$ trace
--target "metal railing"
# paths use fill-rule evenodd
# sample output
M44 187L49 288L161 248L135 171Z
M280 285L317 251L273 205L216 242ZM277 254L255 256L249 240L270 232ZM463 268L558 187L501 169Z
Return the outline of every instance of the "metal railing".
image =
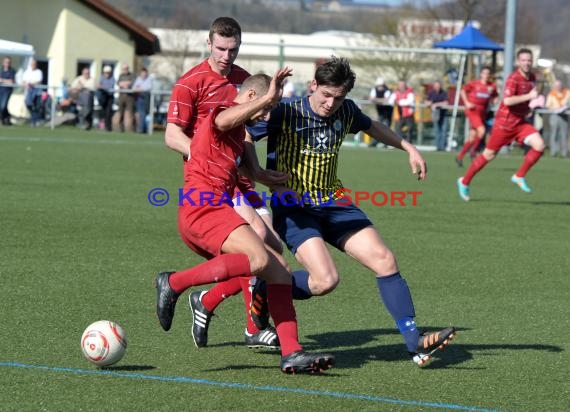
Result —
M141 121L147 121L147 134L152 135L156 126L162 123L154 123L158 118L166 127L166 118L169 100L163 97L171 95L171 90L150 90L148 118ZM415 144L422 145L427 138L426 133L427 130L426 125L431 124L431 117L426 115L425 109L430 107L423 103L415 104L416 114L415 116L416 138ZM48 86L42 85L35 88L48 91L50 104L48 121L52 130L56 128L56 119L58 111L58 101L56 97L61 95L62 86ZM464 117L463 113L465 109L463 106L457 106L457 112L458 118L463 124L463 128L458 128L458 131L452 130L449 131L450 135L457 143L463 141L469 132L469 127L468 122ZM353 99L361 108L366 113L372 118L376 119L375 104L369 100L353 98ZM113 91L115 98L114 106L117 106L118 96L122 93L134 94L140 91L132 89L114 89ZM6 85L2 87L11 87L15 89L13 96L21 93L25 99L25 90L23 86L18 84ZM542 115L547 115L560 114L557 111L540 108L533 112ZM100 115L101 107L95 100L94 107L94 113L97 120L101 119ZM450 117L453 109L453 105L441 106L447 110ZM563 113L570 116L570 109ZM490 111L496 111L497 107L492 107ZM547 121L543 123L548 129ZM463 139L458 138L463 134Z
M426 133L427 129L426 125L432 124L431 115L426 115L425 110L431 107L424 103L419 103L414 106L416 113L414 114L416 131L415 135L416 141L413 143L421 147L427 139ZM456 143L461 143L465 140L469 133L470 128L468 119L464 116L465 106L457 106L457 118L456 123L460 126L451 131L451 124L447 124L449 129L447 132ZM375 107L375 103L365 100L353 99L361 108L364 112L368 114L371 118L376 119ZM546 116L564 114L570 117L570 108L562 113L555 110L551 110L544 108L538 108L533 110L533 114L546 115ZM447 115L450 119L452 115L453 105L439 106L447 111ZM489 111L496 112L499 106L489 107ZM548 122L544 121L544 127L547 133L549 129ZM391 127L395 129L395 122L393 121Z
M166 119L168 107L168 101L164 99L164 96L171 96L171 90L152 90L148 92L149 94L149 104L148 119L142 119L139 121L148 121L147 134L152 135L156 118L162 116ZM50 128L55 130L59 102L57 97L64 97L62 92L65 88L61 86L53 86L39 85L33 87L36 89L46 91L49 97L45 99L44 104L49 104L49 109L45 107L46 116L40 120L46 123L49 122ZM19 84L5 85L1 87L10 87L15 89L11 97L20 96L24 98L21 103L24 107L20 107L20 112L27 112L27 107L24 111L25 105L26 90L24 86ZM135 94L140 93L140 90L132 89L113 89L114 97L114 113L116 110L119 95L124 93L131 94ZM93 112L94 116L97 120L101 119L100 115L101 107L96 98L94 96ZM12 116L21 119L21 116ZM133 116L136 112L136 106L133 114ZM70 90L67 86L65 89ZM26 119L27 115L22 118ZM74 104L78 104L76 100Z

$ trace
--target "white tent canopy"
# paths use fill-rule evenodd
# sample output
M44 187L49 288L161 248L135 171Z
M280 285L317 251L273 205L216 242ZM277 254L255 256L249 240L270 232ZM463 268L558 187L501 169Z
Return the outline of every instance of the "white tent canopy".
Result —
M19 56L33 56L35 53L33 46L28 44L15 42L7 40L0 39L0 55Z

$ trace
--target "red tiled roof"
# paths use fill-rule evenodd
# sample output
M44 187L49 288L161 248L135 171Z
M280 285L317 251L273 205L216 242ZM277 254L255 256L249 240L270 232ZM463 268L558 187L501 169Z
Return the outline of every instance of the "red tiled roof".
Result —
M145 27L110 5L103 0L78 0L82 3L93 10L127 30L130 34L135 43L135 53L138 55L151 55L160 52L160 46L158 38Z

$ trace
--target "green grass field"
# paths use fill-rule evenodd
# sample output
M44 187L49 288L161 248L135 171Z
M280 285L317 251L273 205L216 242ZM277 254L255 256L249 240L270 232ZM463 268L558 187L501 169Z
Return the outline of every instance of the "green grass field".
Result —
M296 303L301 340L308 350L327 350L337 355L337 366L324 376L287 376L278 371L279 353L250 351L243 345L244 311L241 295L223 302L212 321L208 348L197 349L191 341L186 293L177 307L173 328L168 334L160 329L154 311L156 295L152 283L157 271L187 268L202 261L182 244L177 231L176 195L182 181L181 160L163 145L161 133L149 136L14 127L0 129L0 249L1 297L0 410L26 411L109 410L168 411L260 410L395 411L450 409L524 411L569 411L569 306L570 162L544 157L527 178L535 193L525 195L508 180L521 161L520 153L500 157L480 174L472 184L472 203L463 203L456 194L455 180L460 174L450 154L428 153L429 181L414 181L403 153L346 147L341 156L340 177L352 190L387 191L422 190L417 206L376 207L368 202L362 205L395 253L414 296L418 324L428 330L454 325L460 329L459 337L424 370L410 363L402 340L380 300L373 275L346 256L333 252L343 279L335 293ZM130 340L126 356L117 365L101 371L87 362L80 352L80 338L85 326L99 319L114 320L124 327ZM166 188L172 195L169 205L154 208L147 200L147 193L154 187Z

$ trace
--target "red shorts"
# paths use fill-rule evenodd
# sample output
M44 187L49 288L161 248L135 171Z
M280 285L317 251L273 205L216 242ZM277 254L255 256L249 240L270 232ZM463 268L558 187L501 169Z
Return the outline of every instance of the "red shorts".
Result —
M476 129L482 126L485 127L485 125L486 111L475 108L476 109L470 109L465 111L465 115L468 119L470 124L470 129Z
M538 132L532 125L526 122L521 122L513 126L505 126L498 123L494 124L490 137L486 145L486 148L498 152L503 146L511 144L514 141L522 145L526 138L531 135Z
M210 259L221 254L221 249L223 244L227 238L237 227L248 223L236 213L231 205L224 203L218 204L214 202L213 205L208 204L197 206L186 204L178 209L178 226L181 237L185 244L192 250L205 258Z

